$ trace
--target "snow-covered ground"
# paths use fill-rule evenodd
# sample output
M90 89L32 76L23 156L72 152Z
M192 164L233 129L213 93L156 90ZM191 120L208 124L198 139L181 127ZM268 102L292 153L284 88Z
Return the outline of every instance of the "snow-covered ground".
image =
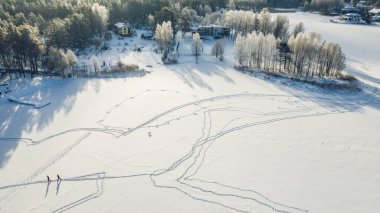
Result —
M305 13L288 14L293 25L302 20L307 29L319 32L327 39L341 43L348 58L347 70L362 80L362 91L329 91L289 81L280 82L264 78L256 78L234 70L233 49L226 50L226 62L220 62L209 54L214 41L205 41L205 53L201 56L198 65L190 54L191 37L180 42L180 64L163 66L158 55L152 52L153 42L136 38L123 41L112 41L111 51L97 55L99 61L116 61L119 56L127 63L134 63L153 72L147 75L110 78L36 79L9 82L13 97L26 97L37 102L51 102L50 106L40 109L19 105L0 98L0 212L259 212L377 212L380 207L380 138L379 134L380 116L380 100L379 43L380 29L371 26L330 24L327 17ZM134 52L129 49L133 44L145 46L141 52ZM125 53L117 50L125 41L129 43ZM55 182L57 173L63 178L63 182ZM47 175L55 181L47 185ZM233 47L230 40L226 47Z

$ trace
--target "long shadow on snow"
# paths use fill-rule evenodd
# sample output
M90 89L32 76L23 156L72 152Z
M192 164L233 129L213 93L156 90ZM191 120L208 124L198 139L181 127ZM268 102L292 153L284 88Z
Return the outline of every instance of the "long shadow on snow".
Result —
M1 138L21 138L23 132L30 132L34 129L38 131L42 130L52 122L56 113L62 111L66 114L70 112L75 102L77 94L81 92L88 83L84 80L74 79L76 80L71 79L67 80L49 80L46 82L54 81L54 86L50 85L43 86L29 93L30 97L39 96L45 98L43 99L52 103L48 106L41 109L35 109L29 106L20 105L6 102L0 106L2 108L0 118L0 168L4 166L11 156L9 154L11 151L16 149L20 141L16 140L1 140ZM30 84L26 86L33 87ZM45 84L44 80L41 84Z
M357 88L323 88L319 86L306 83L299 82L289 79L281 77L276 77L270 76L264 73L259 72L255 72L237 71L248 74L251 76L273 84L281 90L294 95L302 100L302 97L306 95L317 103L324 107L336 110L337 111L359 111L365 106L380 110L380 89L372 86L360 81L357 82L358 86Z
M218 62L213 63L205 60L201 58L198 64L193 61L183 62L177 65L168 66L169 69L174 72L177 76L181 80L192 89L196 86L210 90L208 91L213 91L213 87L203 79L202 75L210 76L211 77L216 76L221 78L227 82L232 84L236 83L226 74L222 64L218 64ZM207 68L211 65L212 69Z
M0 169L7 163L11 156L11 152L16 149L21 140L23 132L40 131L50 125L57 113L62 112L66 115L71 111L76 102L78 94L90 87L94 88L96 93L100 92L102 82L109 81L115 77L106 77L101 79L93 78L82 78L60 79L54 79L42 80L41 85L37 86L33 86L30 82L26 84L24 79L14 80L15 81L23 81L19 83L24 88L18 88L24 91L24 96L32 97L38 99L42 99L52 103L43 109L36 109L29 106L14 104L2 99L0 103ZM123 75L121 76L117 75L116 78L123 78L128 76ZM132 75L131 77L141 77L143 76ZM11 140L3 140L6 138Z
M348 62L345 71L346 71L350 74L364 80L380 85L380 79L369 75L367 73L362 70L356 68L355 65L358 66L358 65L363 67L365 70L364 66L366 66L361 62L357 60L351 59L347 59Z

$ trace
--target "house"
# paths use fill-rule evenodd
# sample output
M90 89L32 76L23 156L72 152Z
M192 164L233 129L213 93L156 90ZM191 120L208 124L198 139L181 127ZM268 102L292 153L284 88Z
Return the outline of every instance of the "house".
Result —
M349 22L358 23L362 22L362 19L360 15L355 13L349 13L344 16L344 20Z
M133 36L134 33L133 30L128 23L119 22L114 25L115 29L115 32L120 35L123 36Z
M353 13L359 14L360 12L360 10L356 8L351 6L348 6L342 9L342 13L343 15L348 14L355 14Z
M371 16L371 20L375 22L380 22L380 8L375 8L369 11L369 15Z
M366 4L366 2L364 1L360 1L357 3L357 7L365 6Z
M373 8L373 9L369 11L369 14L372 16L380 16L380 8Z
M218 39L223 37L230 36L230 28L224 27L217 25L210 25L206 26L200 26L192 29L192 33L199 33L202 39L208 36L212 36L213 38Z

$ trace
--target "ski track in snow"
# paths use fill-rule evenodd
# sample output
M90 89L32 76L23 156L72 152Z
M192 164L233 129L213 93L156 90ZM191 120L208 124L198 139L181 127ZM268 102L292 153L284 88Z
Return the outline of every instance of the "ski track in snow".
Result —
M65 156L72 150L88 137L88 136L92 133L88 132L87 133L80 137L72 144L60 152L60 153L44 164L42 165L29 176L27 177L25 181L23 181L20 187L17 187L9 192L4 196L0 199L0 204L4 202L9 201L22 191L27 185L33 181L33 179L40 175L45 171L51 166L57 162ZM46 181L38 181L42 183Z
M89 201L93 199L95 199L99 197L103 194L104 188L104 180L105 174L103 171L102 173L98 173L70 179L65 179L65 181L81 181L87 178L87 179L93 177L95 177L94 178L96 185L96 192L90 194L82 198L71 203L65 205L53 211L55 213L57 212L58 213L67 211L71 209Z
M73 144L63 150L49 161L42 165L38 169L19 184L4 186L0 186L0 190L13 189L0 199L0 208L6 204L26 187L32 184L46 184L47 181L32 181L52 165L61 159L88 137L93 131L111 135L116 138L125 137L142 128L159 128L192 116L202 115L203 120L202 135L196 140L191 149L184 156L165 168L142 174L136 174L125 176L106 176L106 171L78 177L62 179L65 181L77 182L82 181L96 181L96 192L58 208L52 212L64 212L101 196L104 190L104 181L108 180L126 178L149 177L155 187L178 191L194 200L221 206L237 212L252 212L256 206L275 212L308 212L308 210L287 205L283 203L274 201L262 194L251 189L243 189L213 181L202 180L194 178L203 164L209 149L217 140L227 134L256 126L287 120L301 118L345 113L356 111L374 101L370 97L380 95L377 89L364 97L353 97L349 107L343 108L333 108L320 105L317 101L325 101L337 104L348 105L347 97L344 103L340 100L335 98L300 96L257 94L248 93L227 95L208 98L191 102L174 107L151 118L135 127L120 126L114 127L106 124L107 118L113 111L129 102L131 102L140 96L151 93L174 93L196 98L196 96L176 91L162 90L147 90L125 99L111 107L97 123L104 128L78 128L64 131L39 140L34 140L30 138L0 138L0 141L7 142L21 141L29 146L42 144L53 138L72 132L86 132L83 136L79 137ZM261 112L248 108L241 108L223 105L261 99L286 103L294 108L284 109L273 112ZM236 117L228 122L213 135L213 114L216 112L232 112L241 113L246 116ZM195 106L197 109L159 123L154 124L157 120L177 111L185 109L190 106ZM233 123L245 119L255 120L237 126L232 126ZM312 103L313 107L306 106L305 102ZM222 102L235 100L240 102ZM202 106L208 104L210 106Z

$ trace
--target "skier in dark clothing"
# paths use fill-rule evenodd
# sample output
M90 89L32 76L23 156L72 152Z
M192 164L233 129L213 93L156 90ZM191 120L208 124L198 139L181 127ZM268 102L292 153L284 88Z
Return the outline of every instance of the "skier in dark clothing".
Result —
M47 178L48 184L52 183L51 182L50 178L49 177L48 175Z
M61 177L57 174L57 181L62 181Z

